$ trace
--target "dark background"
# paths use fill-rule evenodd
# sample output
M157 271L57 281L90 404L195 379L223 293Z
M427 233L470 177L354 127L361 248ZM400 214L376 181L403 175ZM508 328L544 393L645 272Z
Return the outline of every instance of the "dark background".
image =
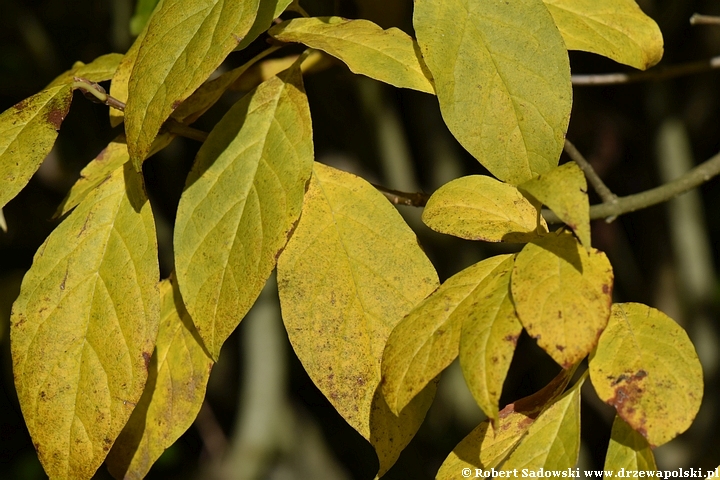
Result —
M290 347L278 319L276 293L269 289L226 345L211 378L207 401L196 424L159 460L147 478L370 479L378 466L372 448L337 415L306 375ZM717 273L720 243L720 182L713 180L681 200L623 216L613 223L593 222L593 244L608 254L616 271L615 302L640 301L665 311L688 330L705 369L705 400L696 421L688 432L655 452L659 468L696 467L711 469L720 464L720 426L718 396L720 334ZM483 172L482 167L457 144L442 123L435 97L392 88L353 74L338 64L305 78L312 111L317 159L397 190L430 192L457 176ZM720 151L720 71L660 81L607 87L576 87L568 137L584 153L609 186L619 196L636 193L663 183L663 165L676 164L683 155L698 164ZM106 107L91 103L77 93L54 150L26 188L3 209L10 230L0 236L0 478L45 479L21 416L13 386L7 329L10 308L36 249L58 223L49 219L80 171L120 130L109 127ZM87 62L104 53L126 51L132 40L128 25L135 5L132 0L0 0L0 111L35 93L78 60ZM386 479L431 479L447 454L483 417L466 388L456 363L444 373L436 400L421 430ZM662 66L720 56L720 26L690 26L688 19L695 12L720 15L719 1L641 0L639 5L658 22L666 41ZM172 269L171 230L184 179L199 145L191 140L180 139L145 164L146 180L158 223L162 273L166 276ZM421 224L418 209L400 207L443 279L490 254L513 251L511 247L469 242L433 233ZM412 34L410 0L303 0L302 5L312 16L331 15L371 19L384 27L397 26ZM541 388L560 369L523 335L505 386L503 404ZM596 398L588 381L583 392L581 468L602 467L614 411ZM632 70L592 54L571 52L572 73L624 72ZM230 95L195 125L207 131L238 95ZM262 37L245 52L233 53L226 65L239 65L265 45ZM273 365L259 381L252 375L264 366ZM110 478L103 466L95 477Z

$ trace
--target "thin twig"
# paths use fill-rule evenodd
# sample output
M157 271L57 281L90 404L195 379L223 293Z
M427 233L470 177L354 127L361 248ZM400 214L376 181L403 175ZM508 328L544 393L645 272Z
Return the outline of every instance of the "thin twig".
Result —
M74 81L72 85L73 90L77 89L81 90L86 97L98 103L104 104L117 110L124 111L125 107L125 103L107 94L103 87L96 83L81 77L74 77Z
M591 206L590 211L590 219L597 219L614 217L662 203L699 186L720 174L720 152L706 161L674 180L655 188L636 194L617 198L614 203L603 203ZM551 211L543 211L544 218L550 223L561 223L560 219Z
M612 193L595 171L592 166L569 140L565 139L564 150L570 157L581 169L590 183L601 198L604 203L613 203L617 201L617 196Z
M163 128L168 132L173 134L187 138L201 142L205 142L207 139L209 134L205 132L186 125L170 118L163 124Z
M696 13L690 18L690 25L720 25L720 16L713 16L703 15Z
M385 195L389 201L395 205L400 205L418 207L424 207L429 199L431 195L421 192L411 193L394 190L388 188L377 184L372 184L372 186Z
M571 76L573 86L593 86L623 84L645 81L656 81L711 71L716 69L720 69L720 56L716 56L708 60L704 60L662 67L642 72L601 74L573 75Z

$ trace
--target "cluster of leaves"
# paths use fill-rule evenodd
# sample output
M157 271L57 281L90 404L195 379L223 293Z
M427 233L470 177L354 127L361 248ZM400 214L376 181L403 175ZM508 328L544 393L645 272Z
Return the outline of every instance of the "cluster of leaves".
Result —
M384 30L369 21L337 18L295 18L269 27L288 8L303 12L288 0L162 0L126 55L104 55L88 65L78 63L43 90L0 115L0 208L27 184L52 146L77 88L109 101L95 83L111 79L111 123L125 123L125 132L90 162L57 211L66 217L40 248L13 307L11 338L15 382L23 414L44 468L51 478L90 478L104 460L115 478L142 478L162 452L190 426L202 404L209 373L225 341L251 307L275 267L283 317L292 346L312 379L341 415L376 448L383 476L417 431L433 399L437 375L458 356L469 388L488 418L456 447L437 476L455 479L462 466L559 469L574 466L579 450L580 388L587 374L565 391L580 362L589 355L589 375L599 397L618 409L605 469L654 469L652 450L689 427L702 401L702 371L686 332L661 312L639 304L612 304L613 273L606 256L590 245L589 207L584 176L575 163L557 167L573 102L567 49L589 50L643 70L661 59L662 39L656 25L630 0L514 0L510 1L416 0L413 19L417 41L397 29ZM498 179L476 175L453 180L433 194L422 216L429 228L466 239L526 244L518 254L494 256L461 271L440 285L435 270L400 215L381 193L360 177L314 162L311 117L302 77L303 54L287 69L266 79L230 108L205 139L186 182L174 228L175 274L159 282L155 225L142 180L142 161L167 145L213 105L257 60L289 43L301 43L341 60L354 72L397 86L436 95L446 124L462 145ZM499 410L500 393L522 328L564 369L557 379L538 393ZM241 67L207 80L231 52L243 49L264 32L279 43ZM569 228L550 233L540 214L541 204L551 208Z

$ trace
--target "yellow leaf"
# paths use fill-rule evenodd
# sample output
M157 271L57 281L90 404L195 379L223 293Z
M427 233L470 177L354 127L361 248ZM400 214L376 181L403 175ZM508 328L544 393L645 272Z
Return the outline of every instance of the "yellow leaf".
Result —
M609 446L605 458L604 471L619 472L622 468L626 471L652 471L657 470L657 468L652 451L646 439L632 428L618 416L616 416L613 423Z
M526 245L517 257L512 277L512 295L518 315L525 329L550 356L566 369L584 358L595 346L609 319L613 284L612 268L605 254L597 250L586 251L569 232L560 232L542 237Z
M123 56L122 54L113 53L100 56L87 65L79 61L74 64L71 69L56 77L45 89L56 86L71 84L74 80L73 77L81 77L93 82L100 82L108 80L112 78Z
M283 316L291 344L310 377L346 421L374 445L381 461L380 473L388 469L416 431L430 402L421 396L397 418L384 404L384 398L377 394L380 378L383 349L392 330L419 302L437 287L438 281L434 268L418 245L416 237L393 206L369 183L353 175L316 163L306 196L302 215L295 231L278 261L278 283ZM398 430L402 435L377 437ZM434 392L426 390L426 395L430 398Z
M443 118L454 136L477 160L499 179L514 184L519 184L555 167L562 150L570 114L572 99L569 62L564 42L550 14L541 0L489 1L454 0L415 0L414 26L423 57L433 76Z
M269 30L270 35L283 42L298 42L323 51L343 61L351 71L398 87L414 89L431 94L435 93L430 74L423 62L416 42L404 32L396 28L386 30L367 20L350 20L338 17L322 17L320 18L296 18L278 25Z
M564 39L568 49L587 51L608 57L618 62L644 70L659 62L663 54L663 39L660 30L655 22L643 13L634 0L544 0Z
M50 478L90 478L102 462L128 419L144 388L159 321L158 265L156 235L152 213L142 182L142 177L127 164L114 172L106 182L87 196L73 212L52 232L35 256L32 266L24 278L20 294L14 305L11 321L11 343L15 384L23 414L41 462Z
M661 312L645 305L633 303L614 304L610 320L590 361L590 372L592 383L601 399L616 408L618 415L634 429L644 436L652 447L661 445L671 440L690 426L699 409L703 393L703 378L702 369L694 348L686 333L678 324Z
M493 294L498 285L512 271L513 255L500 255L482 261L460 272L449 279L437 290L414 308L393 330L385 347L382 364L383 393L391 410L397 414L431 381L457 357L464 322L469 322L474 316L481 325L492 324L494 302L485 305L486 296ZM514 344L516 339L505 340Z
M585 177L581 169L573 162L569 162L518 186L519 190L530 195L549 208L576 233L582 244L589 250L591 245L589 202L587 194L587 185Z
M200 86L247 34L256 18L259 0L164 0L157 8L149 22L129 80L128 97L125 113L126 132L130 156L134 166L138 170L161 126L175 108Z
M128 422L115 443L107 458L108 469L116 479L142 479L162 453L178 439L193 423L204 400L206 387L213 362L205 350L190 317L186 311L175 282L171 279L160 282L161 307L160 322L155 351L151 360L147 384L142 396Z
M145 36L147 29L147 23L121 60L112 78L109 93L112 97L126 104L128 97L129 80L138 55L139 50ZM124 112L110 107L109 111L110 123L113 128L119 125L124 121ZM163 0L159 0L158 9Z
M298 65L269 80L235 104L215 127L199 151L179 204L174 237L177 278L188 310L211 355L217 359L222 345L253 304L274 267L276 259L301 211L306 184L312 172L313 152L311 119Z
M490 419L483 422L459 443L443 463L437 475L435 480L457 480L458 474L464 469L470 469L471 477L476 478L489 477L481 472L479 473L474 469L486 470L498 467L508 456L518 444L526 432L541 412L549 407L557 397L561 395L576 369L562 371L544 388L532 395L521 399L505 407L500 413L494 428Z
M474 175L460 178L443 185L430 197L422 215L423 221L433 230L471 240L482 240L492 242L526 243L537 236L538 224L539 219L541 232L547 232L547 226L535 207L514 187L487 176Z
M711 473L709 473L707 479L705 480L709 480L720 477L720 466L719 466L715 468L715 470Z
M542 469L559 471L563 470L568 474L577 472L574 468L578 460L580 445L580 390L585 378L584 375L566 394L541 413L529 428L519 444L502 465L503 470L523 469L536 470Z
M510 293L510 278L515 256L504 261L498 268L483 290L481 299L472 314L466 317L463 323L459 349L460 363L469 389L481 408L492 421L496 423L498 416L498 405L504 381L510 366L518 339L522 330L522 325L517 317Z

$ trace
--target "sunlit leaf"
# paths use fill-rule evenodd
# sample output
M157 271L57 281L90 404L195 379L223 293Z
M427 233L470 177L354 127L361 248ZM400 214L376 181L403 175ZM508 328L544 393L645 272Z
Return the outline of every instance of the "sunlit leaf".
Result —
M147 31L147 23L121 60L112 78L109 93L112 97L121 102L126 103L128 98L128 94L129 80L136 61L138 56L139 50ZM110 123L113 128L122 123L124 119L124 112L110 107L109 111ZM163 0L159 0L160 5Z
M236 327L255 301L276 263L276 259L301 211L306 184L312 171L313 153L311 118L298 65L284 73L269 80L235 104L215 127L199 151L179 204L174 237L177 279L188 309L209 352L216 358L224 341Z
M581 242L587 249L591 249L590 218L586 179L581 169L573 162L569 162L518 186L519 190L529 194L550 209L575 232Z
M463 323L459 349L460 364L469 389L481 408L491 420L496 421L498 416L498 405L504 381L510 366L522 326L516 314L510 294L510 279L514 257L503 261L503 270L498 269L483 290L483 296L471 315L467 316Z
M606 472L610 471L617 472L623 469L626 471L653 471L657 469L653 453L646 439L632 428L618 416L616 416L613 423L609 446L606 455L603 469Z
M175 108L203 83L233 49L243 40L254 22L260 0L164 0L150 19L129 80L128 100L125 112L126 133L131 160L138 170L161 126Z
M389 468L418 428L429 402L421 396L398 417L391 413L382 396L377 394L380 378L383 349L392 329L425 297L437 287L438 281L434 268L418 245L416 237L393 206L369 183L353 175L316 163L299 223L278 262L278 283L283 316L291 344L312 380L349 424L374 445L381 461L381 473ZM398 431L403 435L381 435ZM426 396L431 397L434 392L426 390Z
M399 412L433 379L457 357L463 323L476 316L480 325L493 324L495 303L485 304L486 297L492 294L504 277L509 277L513 263L513 255L500 255L485 260L465 269L449 279L437 290L413 309L393 330L387 342L383 356L382 369L383 382L382 389L392 412ZM517 338L505 340L515 345Z
M645 305L633 303L614 304L610 320L590 361L590 372L592 383L600 398L617 409L618 415L634 429L643 435L653 447L666 443L689 427L699 409L703 394L703 378L702 369L693 345L685 332L678 324L661 312Z
M540 413L549 407L556 398L562 393L575 370L562 370L559 375L541 390L530 396L521 399L505 407L499 414L498 420L494 428L490 419L483 422L477 427L456 446L453 451L444 461L437 475L435 480L457 480L458 474L465 468L469 468L474 478L476 473L475 468L485 470L498 467L514 449ZM485 477L481 474L478 478Z
M471 240L481 240L493 242L528 242L537 236L538 222L541 232L547 232L547 226L535 207L513 186L496 180L487 176L474 175L459 178L442 186L430 197L422 215L423 221L433 230Z
M324 17L320 18L297 18L275 26L268 33L282 42L298 42L323 51L343 61L352 71L398 87L408 88L435 94L430 74L420 56L416 42L404 32L396 28L386 30L367 20L350 20L338 17Z
M512 277L512 295L519 318L527 331L554 360L565 368L576 363L591 352L609 319L613 284L612 268L605 254L597 250L585 250L569 232L557 232L538 239L526 245L517 257Z
M656 23L642 12L635 0L604 0L600 2L596 0L543 0L552 15L564 39L568 49L586 51L599 54L620 62L643 70L659 62L663 54L663 37Z
M112 78L123 56L122 54L111 53L99 57L88 64L79 61L74 64L71 69L56 77L46 88L63 85L71 84L74 77L81 77L92 82L100 82L108 80Z
M185 309L177 287L169 279L160 283L161 306L160 321L155 351L151 359L147 384L144 391L127 424L119 436L107 458L108 469L116 479L142 479L162 453L170 446L191 426L202 405L210 372L213 362L205 350L190 317Z
M454 136L477 160L499 179L515 185L556 167L562 148L570 114L572 99L569 63L563 39L542 0L488 1L454 0L415 0L414 5L414 26L423 57L433 76L443 118Z
M521 469L537 470L541 469L559 471L575 467L578 459L580 447L580 390L585 378L584 376L561 398L544 411L540 415L528 429L526 434L517 447L502 465L505 470Z
M11 343L15 384L23 414L41 462L50 478L90 478L102 462L128 419L143 390L159 322L158 266L156 236L152 212L140 177L127 163L84 199L80 204L50 235L36 255L32 266L24 278L20 294L14 305L11 321Z

